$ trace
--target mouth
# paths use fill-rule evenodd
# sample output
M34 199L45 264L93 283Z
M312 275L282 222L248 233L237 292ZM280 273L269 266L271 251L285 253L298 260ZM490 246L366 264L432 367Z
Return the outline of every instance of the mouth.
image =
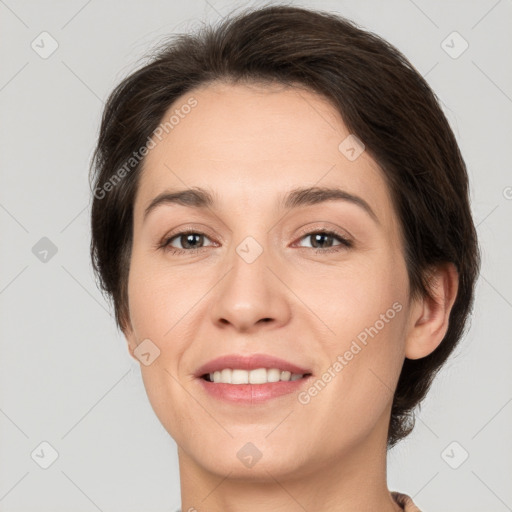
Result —
M259 368L251 370L224 368L224 369L203 374L200 378L208 382L216 384L225 384L238 385L251 384L256 385L280 382L287 382L299 380L312 375L311 373L295 373L277 368Z
M195 375L203 390L212 397L238 405L253 405L267 401L271 399L295 393L309 381L313 374L311 370L272 356L254 354L249 356L241 355L229 355L212 360L199 368Z

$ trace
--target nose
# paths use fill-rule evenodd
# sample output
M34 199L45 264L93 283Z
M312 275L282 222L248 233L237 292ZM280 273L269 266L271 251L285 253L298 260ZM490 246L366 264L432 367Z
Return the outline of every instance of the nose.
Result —
M270 255L268 251L264 250L251 239L245 244L240 244L230 260L231 266L224 276L215 288L216 292L212 296L212 302L211 313L213 322L223 328L230 327L240 332L250 332L255 329L261 329L263 325L273 329L283 326L289 321L291 309L289 300L292 295L284 283L285 281L284 271Z

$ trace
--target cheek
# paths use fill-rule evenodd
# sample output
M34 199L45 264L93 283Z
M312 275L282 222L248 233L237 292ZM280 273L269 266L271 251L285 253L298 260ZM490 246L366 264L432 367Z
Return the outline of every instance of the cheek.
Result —
M155 259L148 256L141 251L134 251L131 262L128 285L129 308L131 321L135 331L140 339L155 337L156 340L164 340L172 335L172 329L176 322L187 312L184 308L188 301L186 300L187 288L172 269L159 268L155 263Z
M311 276L296 281L293 285L293 290L298 290L297 295L307 298L306 303L326 328L325 346L327 350L336 352L346 346L347 341L356 338L361 334L360 338L364 341L366 329L370 329L377 323L377 331L389 333L393 329L401 330L404 314L400 314L395 310L405 307L408 291L408 284L405 263L389 254L378 258L373 256L339 267L333 266L321 275ZM399 304L392 308L395 303Z
M148 338L159 350L158 356L148 367L141 363L141 371L148 396L154 408L161 408L158 404L166 399L164 390L174 396L174 381L172 376L177 377L178 373L179 363L186 348L183 333L183 329L187 322L187 309L190 310L190 301L185 298L186 291L177 286L178 280L169 273L156 269L148 257L143 257L136 253L132 257L128 286L129 306L130 317L137 345Z
M390 256L368 259L367 263L353 268L333 270L329 279L320 279L321 288L309 293L308 302L330 331L321 342L326 362L324 370L325 380L329 382L318 395L317 406L320 410L328 410L332 416L325 424L353 422L357 424L355 431L363 432L376 421L392 397L404 358L404 337L407 317L408 285L405 263L399 258ZM312 395L316 395L316 390L311 390Z
M187 290L180 290L176 285L179 280L167 273L152 266L151 259L134 253L132 257L128 286L130 317L137 343L149 338L158 348L160 355L149 365L140 364L142 378L148 399L157 417L172 437L179 438L181 430L180 424L192 420L187 418L187 406L182 387L178 383L179 377L179 364L185 351L183 331L187 319L185 306L189 302L182 297Z

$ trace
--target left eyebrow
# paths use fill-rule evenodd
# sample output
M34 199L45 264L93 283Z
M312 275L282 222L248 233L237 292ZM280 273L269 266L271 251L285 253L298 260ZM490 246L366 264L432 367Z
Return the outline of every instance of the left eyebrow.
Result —
M282 206L286 209L290 209L317 204L331 200L346 201L356 205L363 209L377 224L380 224L378 217L368 203L362 198L339 188L333 187L307 187L305 188L296 188L289 191L281 201Z
M293 189L280 199L279 203L283 209L288 210L334 200L343 201L347 201L360 207L378 224L380 224L379 220L375 213L367 202L360 197L338 188L328 187L302 187ZM174 191L165 191L154 198L145 209L144 216L144 221L151 211L157 207L166 204L179 204L187 207L203 209L211 208L215 205L216 201L214 194L208 190L198 187Z

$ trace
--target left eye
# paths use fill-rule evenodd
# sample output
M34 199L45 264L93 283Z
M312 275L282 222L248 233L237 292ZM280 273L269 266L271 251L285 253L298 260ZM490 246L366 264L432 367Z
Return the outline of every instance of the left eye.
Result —
M332 247L351 247L352 243L344 237L334 232L328 231L314 231L306 234L300 239L309 238L313 241L311 248L316 249L320 249L318 250L326 252L339 249L332 249ZM334 245L331 243L333 242L327 243L327 248L318 247L318 245L326 244L325 239L329 240L336 239L340 241L340 244Z

